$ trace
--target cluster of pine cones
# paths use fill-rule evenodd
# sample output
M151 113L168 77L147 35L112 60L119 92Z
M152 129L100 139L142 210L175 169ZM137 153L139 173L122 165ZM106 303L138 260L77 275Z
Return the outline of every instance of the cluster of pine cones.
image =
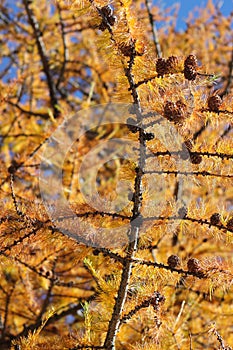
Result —
M164 115L166 119L175 123L179 124L183 122L188 116L187 109L187 105L183 101L179 99L178 101L174 102L170 101L166 101L164 107ZM167 59L163 58L159 58L156 63L156 70L158 74L158 77L162 77L166 74L171 74L179 72L179 58L175 56L171 56ZM188 80L195 80L198 73L197 72L198 62L196 56L191 54L192 55L187 56L184 62L184 67L183 71L184 77ZM209 111L218 113L222 104L222 100L220 96L215 94L208 98L207 102ZM198 163L202 160L196 158L196 162Z
M175 73L179 71L179 60L177 56L171 56L167 59L163 58L159 58L156 63L156 72L158 73L158 77L162 77L166 74L170 74ZM185 59L184 64L184 68L183 72L186 79L191 80L195 80L197 75L197 69L198 65L197 58L195 55L190 55Z

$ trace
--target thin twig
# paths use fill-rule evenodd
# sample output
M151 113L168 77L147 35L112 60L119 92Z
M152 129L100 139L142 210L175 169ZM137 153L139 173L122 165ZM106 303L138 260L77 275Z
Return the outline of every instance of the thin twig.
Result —
M14 205L16 211L19 216L22 216L23 214L21 210L20 210L17 202L16 197L14 190L14 175L12 172L10 175L10 185L12 198Z
M223 159L233 159L233 154L229 154L220 152L214 152L202 151L198 151L196 152L189 152L190 156L192 154L206 156L209 158L210 157L217 157ZM182 151L162 151L154 152L150 151L150 154L147 155L147 158L151 158L161 156L167 156L177 155L175 156L182 154Z
M69 58L69 53L68 48L66 42L66 37L65 28L63 20L61 13L61 9L59 4L57 1L57 6L59 17L60 24L61 30L62 39L63 47L63 60L62 65L58 79L56 84L56 88L58 89L61 82L62 82L64 75L67 62Z
M43 113L35 112L27 110L26 110L23 108L17 103L13 103L12 101L8 100L7 103L15 107L19 110L24 113L32 116L41 117L43 119L47 119L49 118L49 114L47 113Z
M139 233L141 224L139 219L137 225L134 225L132 221L131 228L129 234L129 243L126 251L127 255L127 258L123 266L122 274L117 296L115 302L111 319L108 328L106 338L104 343L104 347L109 350L115 350L115 344L116 336L118 332L120 324L120 317L126 300L128 288L132 267L132 260L137 249ZM145 165L146 153L145 148L146 150L145 134L144 130L140 127L138 140L140 145L139 154L138 166L136 170L136 174L134 186L134 204L132 212L132 220L139 217L142 203L142 182L143 170ZM131 89L131 93L135 107L135 113L137 117L137 122L142 123L142 113L139 96L135 87L134 86L135 84L132 72L136 54L135 47L132 51L128 64L128 68L124 68L127 80ZM110 34L112 34L111 30Z
M173 174L176 176L180 175L189 176L208 176L224 178L233 178L233 175L229 174L217 174L206 171L191 171L167 170L150 170L143 172L146 174L159 174L164 175L169 174Z
M164 296L162 296L159 292L155 292L153 295L146 299L144 301L137 305L130 311L121 318L120 323L120 324L124 323L129 320L138 312L143 308L146 308L150 306L151 305L153 306L155 310L158 309L159 303L163 303L165 300Z
M221 347L221 350L231 350L233 349L229 346L225 346L224 341L222 337L216 329L214 329L213 333L215 334L219 343Z
M153 216L151 217L144 217L144 222L148 221L152 221L159 220L157 221L164 220L181 220L188 221L200 224L201 225L208 225L208 227L215 227L219 229L220 230L228 231L233 233L233 229L226 227L221 224L214 224L209 221L205 219L199 219L186 216L182 218L178 216L164 217L166 216Z
M181 274L185 276L191 276L196 277L200 279L207 278L203 272L193 272L186 270L175 268L171 267L171 266L160 263L149 261L137 259L133 259L133 262L142 265L151 266L155 268L159 268L167 270L171 272L175 272L179 274Z
M151 13L149 5L149 1L147 0L145 0L146 7L148 14L149 19L151 26L152 33L153 37L153 41L157 55L160 59L162 57L162 53L161 48L159 41L159 37L156 25L154 22L152 13Z
M23 236L16 240L14 240L14 242L5 247L0 250L0 255L1 255L5 252L12 249L12 248L21 243L26 239L36 234L37 234L38 230L43 226L41 226L34 228L34 229Z
M27 0L23 0L23 1L28 18L30 24L33 30L39 54L41 58L44 73L46 77L50 96L50 100L54 115L55 119L60 113L58 107L58 101L56 95L56 91L49 65L49 59L47 55L46 50L43 39L43 35L39 27L39 24L30 6L31 2L31 1Z

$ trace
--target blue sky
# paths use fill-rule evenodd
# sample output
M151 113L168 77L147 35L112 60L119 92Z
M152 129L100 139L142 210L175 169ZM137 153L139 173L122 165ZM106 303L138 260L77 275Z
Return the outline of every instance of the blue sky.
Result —
M181 4L180 5L180 8L178 16L177 29L185 29L186 27L185 23L185 19L187 19L189 12L190 12L196 7L203 7L207 5L208 0L177 0L154 0L154 3L162 5L164 7L169 7L177 3ZM227 16L231 12L233 11L233 0L213 0L214 4L219 4L222 13Z

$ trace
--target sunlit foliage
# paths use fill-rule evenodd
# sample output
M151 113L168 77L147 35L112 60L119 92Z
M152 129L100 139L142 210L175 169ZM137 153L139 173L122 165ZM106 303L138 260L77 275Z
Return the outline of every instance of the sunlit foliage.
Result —
M174 28L179 7L163 9L146 1L114 0L110 2L102 0L18 0L13 6L11 0L2 0L0 6L0 194L1 202L0 225L0 349L105 349L109 350L202 349L230 349L233 344L233 292L232 288L233 272L232 250L233 220L233 154L232 129L233 107L232 72L233 68L232 33L232 13L225 17L212 1L194 17L187 18L187 29L179 32ZM124 120L103 125L96 119L96 126L80 137L68 151L63 168L63 189L73 211L86 224L119 230L119 238L125 237L123 246L111 246L106 237L106 248L99 245L96 237L86 232L87 242L79 239L81 232L75 227L75 237L71 238L53 223L41 198L39 179L39 170L47 140L60 124L76 113L99 105L125 103L128 127ZM136 162L121 158L112 160L99 168L97 181L99 194L107 202L116 199L118 180L127 181L127 206L118 211L96 210L86 203L81 192L78 175L83 158L103 140L110 140L115 138L125 138L136 144ZM166 122L182 139L181 148L171 149L171 144L162 144L158 138L158 120ZM177 169L174 159L183 161L184 170ZM124 224L129 224L130 230L126 232ZM90 164L87 175L93 171ZM182 189L183 200L178 199Z

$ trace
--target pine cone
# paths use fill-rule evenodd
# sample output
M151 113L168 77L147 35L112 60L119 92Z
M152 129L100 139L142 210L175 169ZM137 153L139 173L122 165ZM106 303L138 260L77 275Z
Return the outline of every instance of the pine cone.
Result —
M179 99L176 103L176 105L179 109L183 109L183 111L186 107L186 104L180 100Z
M98 249L94 249L93 251L93 255L96 256L97 256L101 253L100 252Z
M180 265L180 258L176 255L173 255L169 256L169 257L167 261L168 266L169 264L169 267L174 268L175 268Z
M11 164L8 168L8 172L11 174L14 174L17 170L19 166L19 164L14 160L16 159L13 159Z
M174 102L168 101L167 101L164 108L164 115L167 119L172 120L173 118L173 116L176 112L176 106Z
M166 63L166 59L162 58L158 58L158 59L156 63L156 72L158 73L158 77L160 77L161 76L162 78L164 74L168 73Z
M196 56L191 54L192 55L187 56L184 62L184 67L191 66L192 66L192 68L196 69L198 65L197 58Z
M233 230L233 217L229 219L227 223L227 228L231 230Z
M159 304L160 303L164 303L166 299L165 298L165 297L158 292L156 291L152 296L149 303L151 305L156 309L158 308Z
M184 144L189 151L191 151L192 147L193 149L193 144L192 140L186 140L184 143Z
M114 15L113 17L113 12L112 8L108 5L106 5L99 9L99 10L102 14L105 17L101 19L103 20L102 21L100 25L99 24L99 28L102 32L103 31L108 28L108 23L111 27L112 26L114 25L116 21L116 17Z
M202 156L196 153L191 153L190 157L192 165L193 164L200 164L202 161Z
M119 47L120 50L124 56L128 56L128 57L132 56L134 49L134 44L132 40L129 44L123 43L120 44Z
M103 15L107 17L112 16L113 12L112 8L108 5L104 6L99 10L101 11Z
M108 19L109 24L112 26L115 24L116 20L116 16L109 16Z
M198 259L194 258L190 258L187 263L187 267L189 272L196 273L203 273L202 270L200 263L200 261Z
M178 123L184 121L186 117L185 109L186 105L180 101L176 102L176 103L169 101L167 101L164 108L164 115L167 119L176 123Z
M211 215L210 220L211 225L216 225L220 223L221 215L219 213L215 213Z
M144 140L149 141L153 139L154 139L154 134L149 132L150 133L144 133Z
M219 111L219 107L220 107L222 103L222 99L221 98L219 95L214 95L210 97L209 96L208 102L208 106L210 110L210 111L217 112Z
M107 29L107 25L105 21L103 19L99 26L99 28L101 31L105 31L103 30Z
M177 67L179 62L178 57L174 56L170 56L167 60L166 63L166 67L167 73L175 73L177 71Z
M195 80L197 75L196 69L193 66L189 65L185 65L184 70L184 75L187 80Z

